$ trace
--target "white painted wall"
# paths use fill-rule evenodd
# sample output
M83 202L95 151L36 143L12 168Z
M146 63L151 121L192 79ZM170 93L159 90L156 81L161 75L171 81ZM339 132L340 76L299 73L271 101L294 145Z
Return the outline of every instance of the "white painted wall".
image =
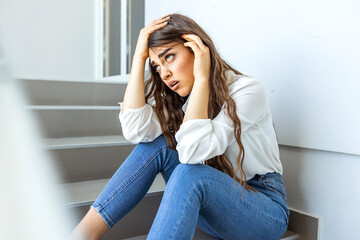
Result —
M265 84L269 95L274 120L281 146L281 157L284 167L284 180L288 188L288 196L289 206L319 217L321 219L320 236L322 240L353 239L360 239L357 217L360 213L360 179L358 173L360 169L360 113L358 105L360 98L359 64L360 60L360 17L358 13L360 9L360 2L352 0L338 1L315 0L295 1L278 0L272 1L261 0L247 1L225 0L221 1L209 0L175 0L171 1L161 0L147 0L145 10L147 23L165 14L177 12L187 15L197 21L211 36L224 59L245 74L255 76Z
M5 53L11 62L12 71L15 77L24 78L61 79L92 80L94 76L94 1L84 0L61 1L57 0L33 0L29 1L17 0L0 0L0 43L5 49Z
M360 176L359 172L360 166L360 157L357 155L344 154L299 148L282 146L280 150L281 157L284 169L284 182L287 187L288 202L290 207L301 210L314 216L320 218L320 222L319 233L322 240L326 240L349 239L353 240L360 239L359 221L360 209L359 205L360 199Z
M309 0L296 2L284 0L268 1L264 0L246 1L227 0L223 1L210 0L194 1L189 0L175 1L156 0L147 2L146 9L146 18L147 22L169 12L181 12L192 17L211 34L223 57L231 63L239 70L246 74L255 76L265 83L271 96L271 101L275 123L278 124L279 140L281 144L348 153L360 154L360 125L360 112L357 105L360 101L360 80L358 72L358 68L360 61L360 17L357 13L360 8L360 2L351 0L341 1Z

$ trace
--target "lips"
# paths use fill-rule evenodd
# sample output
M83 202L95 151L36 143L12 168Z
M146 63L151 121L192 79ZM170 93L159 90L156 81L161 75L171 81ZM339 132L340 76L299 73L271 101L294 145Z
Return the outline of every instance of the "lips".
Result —
M175 91L179 86L180 82L181 81L174 80L170 80L167 84L171 90Z

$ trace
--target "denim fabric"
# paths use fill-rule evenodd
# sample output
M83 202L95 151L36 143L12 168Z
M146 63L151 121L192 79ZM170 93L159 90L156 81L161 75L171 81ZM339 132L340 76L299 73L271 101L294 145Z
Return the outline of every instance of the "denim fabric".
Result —
M245 189L242 197L242 186L228 175L210 166L203 164L180 164L177 152L169 148L163 135L151 142L138 144L114 175L91 207L97 210L110 228L138 204L148 191L159 171L166 182L166 186L162 200L147 239L165 240L170 239L192 239L197 225L209 234L219 239L240 240L245 239L258 240L265 240L280 239L287 229L289 214L286 199L286 189L282 181L281 175L277 173L270 173L262 175L257 175L246 182L259 192L250 192Z

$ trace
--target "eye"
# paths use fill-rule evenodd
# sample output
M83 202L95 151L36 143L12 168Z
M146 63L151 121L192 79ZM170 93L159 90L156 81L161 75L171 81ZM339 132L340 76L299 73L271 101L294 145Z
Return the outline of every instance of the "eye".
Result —
M168 55L164 56L164 58L166 61L170 61L174 58L175 54L166 54ZM158 65L154 65L152 66L154 70L154 71L159 72L160 68L160 66Z
M158 65L157 65L154 65L153 68L157 73L160 68Z
M169 61L173 59L174 55L175 54L169 54L165 56L166 61Z

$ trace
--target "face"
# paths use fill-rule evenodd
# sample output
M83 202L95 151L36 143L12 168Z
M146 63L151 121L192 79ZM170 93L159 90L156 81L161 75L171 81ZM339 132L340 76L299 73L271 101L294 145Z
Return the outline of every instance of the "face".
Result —
M175 42L161 46L149 49L149 54L150 62L155 71L158 72L163 82L173 91L184 97L190 94L194 83L193 67L194 63L194 54L187 49L183 44Z

